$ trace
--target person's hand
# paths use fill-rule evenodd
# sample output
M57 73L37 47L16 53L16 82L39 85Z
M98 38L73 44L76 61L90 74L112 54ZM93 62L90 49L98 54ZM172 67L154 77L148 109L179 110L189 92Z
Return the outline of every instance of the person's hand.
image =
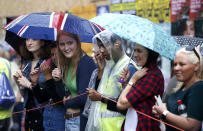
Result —
M50 65L51 64L49 64L45 61L43 61L40 66L40 68L42 72L46 79L47 80L52 79L52 71Z
M130 75L129 69L128 68L124 68L122 72L120 73L119 78L119 79L125 81L123 82L127 82Z
M104 70L104 68L106 64L106 63L105 59L100 50L96 52L95 53L94 57L96 58L94 58L98 66L99 70L102 70L100 71Z
M13 76L14 79L17 84L18 85L19 85L18 80L19 78L23 76L23 72L21 70L17 70Z
M100 101L102 96L102 95L95 90L87 88L85 89L88 91L85 91L89 94L88 95L92 102L93 101Z
M148 69L147 68L143 68L135 72L130 80L130 82L134 83L144 76L147 72Z
M58 81L62 79L62 75L60 69L59 68L55 68L52 72L52 76L55 81Z
M96 51L94 49L92 52L92 57L95 64L97 64L96 58L95 54L96 56Z
M23 77L18 78L17 83L18 81L19 85L24 87L27 88L31 89L32 87L31 88L31 83L26 77L22 76Z
M162 113L166 110L167 110L166 103L162 103L164 104L162 106L154 105L152 108L152 113L156 116L154 117L161 118Z
M95 62L98 66L98 78L100 79L102 77L103 73L106 63L105 59L100 51L100 50L96 52L95 52L94 56L94 60Z
M66 101L71 99L71 95L67 97L64 97L63 99L63 103L65 106Z
M33 70L30 74L30 78L33 85L36 86L38 82L39 74L39 69L37 69Z

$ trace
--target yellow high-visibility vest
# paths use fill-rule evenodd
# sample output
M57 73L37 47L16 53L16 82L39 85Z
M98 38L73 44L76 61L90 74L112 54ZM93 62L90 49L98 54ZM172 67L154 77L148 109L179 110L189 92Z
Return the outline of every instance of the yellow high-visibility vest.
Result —
M10 80L11 76L10 62L7 60L3 58L0 58L0 74L4 72L5 72L6 75L9 80ZM8 118L12 116L12 107L11 109L5 110L0 109L0 120L2 120Z
M9 80L10 80L11 75L10 77L11 74L10 63L8 60L7 60L3 58L0 58L0 74L4 72Z

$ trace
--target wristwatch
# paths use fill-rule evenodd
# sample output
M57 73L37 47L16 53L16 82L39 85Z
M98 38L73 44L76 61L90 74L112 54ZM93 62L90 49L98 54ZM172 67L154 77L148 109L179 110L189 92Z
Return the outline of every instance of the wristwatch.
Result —
M134 83L130 81L127 83L131 86L133 86Z
M168 113L170 112L168 110L164 110L162 114L161 118L164 122L166 119L167 112Z
M102 95L101 98L101 102L106 103L105 99Z

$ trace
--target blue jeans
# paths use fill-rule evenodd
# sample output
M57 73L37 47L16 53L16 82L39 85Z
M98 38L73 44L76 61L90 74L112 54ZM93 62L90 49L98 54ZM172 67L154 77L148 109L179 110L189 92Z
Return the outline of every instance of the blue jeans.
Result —
M65 111L66 111L64 106L62 105L56 105L52 106L49 106L44 109L43 119L44 118L43 124L45 131L65 131Z
M65 124L65 131L80 131L80 116L76 116L78 117L74 117L72 118L66 119Z

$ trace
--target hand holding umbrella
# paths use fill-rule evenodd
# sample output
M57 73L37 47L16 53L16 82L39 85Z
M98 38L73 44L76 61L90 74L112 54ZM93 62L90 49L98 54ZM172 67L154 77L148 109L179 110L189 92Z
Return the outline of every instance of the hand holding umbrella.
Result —
M122 84L124 84L128 79L130 75L129 69L128 68L124 68L120 75L120 79L118 81Z
M124 84L127 80L130 74L128 68L129 65L134 53L134 50L133 50L128 63L126 67L124 69L122 73L121 74L123 75L120 75L120 79L117 81L120 82L122 84ZM127 75L127 73L128 73L128 74ZM126 80L126 78L127 78L127 79Z

